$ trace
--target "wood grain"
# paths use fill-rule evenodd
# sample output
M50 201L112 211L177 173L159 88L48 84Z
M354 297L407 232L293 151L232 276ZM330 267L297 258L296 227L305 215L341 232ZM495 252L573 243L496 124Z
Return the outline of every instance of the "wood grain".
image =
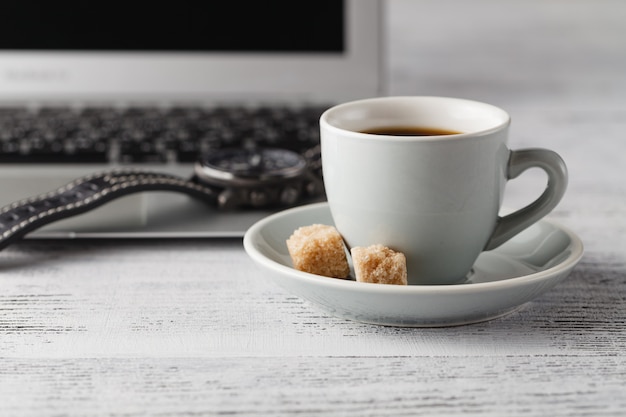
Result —
M491 322L445 329L412 329L374 326L328 317L306 303L259 279L237 240L196 242L28 242L5 252L3 261L13 265L2 270L0 309L3 313L1 329L0 391L6 399L0 406L9 415L109 415L112 410L124 410L125 415L170 415L217 414L264 415L303 413L310 416L332 413L359 415L408 415L420 410L427 414L459 415L467 411L489 415L525 413L529 415L618 415L626 406L623 393L626 388L626 313L623 307L626 284L625 264L585 260L565 282L516 313ZM26 258L38 260L32 265L21 264ZM101 270L94 275L94 264Z

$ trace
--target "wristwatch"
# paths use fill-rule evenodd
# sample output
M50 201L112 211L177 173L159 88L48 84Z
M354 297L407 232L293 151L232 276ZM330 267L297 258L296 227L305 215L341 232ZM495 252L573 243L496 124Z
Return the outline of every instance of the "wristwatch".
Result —
M34 230L50 223L86 212L127 194L149 191L169 191L182 192L205 201L209 204L224 210L239 208L262 208L294 205L304 198L318 196L324 193L321 171L319 145L300 154L286 149L227 149L217 150L203 156L195 163L193 175L189 178L182 178L171 174L127 169L122 169L89 175L75 180L55 191L19 201L0 209L0 250Z

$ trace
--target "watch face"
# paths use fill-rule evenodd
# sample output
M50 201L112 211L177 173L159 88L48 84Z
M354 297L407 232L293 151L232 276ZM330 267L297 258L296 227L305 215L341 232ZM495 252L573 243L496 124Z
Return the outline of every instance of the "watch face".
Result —
M303 173L306 167L306 162L302 156L292 151L281 149L258 149L254 150L234 149L225 149L212 152L202 157L196 167L196 175L205 181L234 185L247 185L262 182L268 182L297 177Z

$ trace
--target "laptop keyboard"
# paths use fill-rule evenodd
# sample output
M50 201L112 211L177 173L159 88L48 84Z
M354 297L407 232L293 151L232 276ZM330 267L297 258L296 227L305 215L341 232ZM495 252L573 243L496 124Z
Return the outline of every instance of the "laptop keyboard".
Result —
M302 152L319 144L319 117L327 107L321 106L299 107L245 107L225 106L209 108L197 107L152 108L138 107L124 108L85 107L81 109L65 108L42 108L35 110L24 108L0 108L0 163L68 163L157 164L194 162L200 154L216 149L232 147L252 148L257 147L279 147Z

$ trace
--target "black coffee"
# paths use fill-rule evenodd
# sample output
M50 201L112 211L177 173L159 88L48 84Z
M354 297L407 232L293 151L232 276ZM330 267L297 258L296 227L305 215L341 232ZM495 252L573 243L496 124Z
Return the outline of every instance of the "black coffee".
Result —
M444 129L424 127L414 126L386 126L384 127L377 127L360 131L363 133L379 135L402 136L428 136L449 135L460 134L461 132Z

